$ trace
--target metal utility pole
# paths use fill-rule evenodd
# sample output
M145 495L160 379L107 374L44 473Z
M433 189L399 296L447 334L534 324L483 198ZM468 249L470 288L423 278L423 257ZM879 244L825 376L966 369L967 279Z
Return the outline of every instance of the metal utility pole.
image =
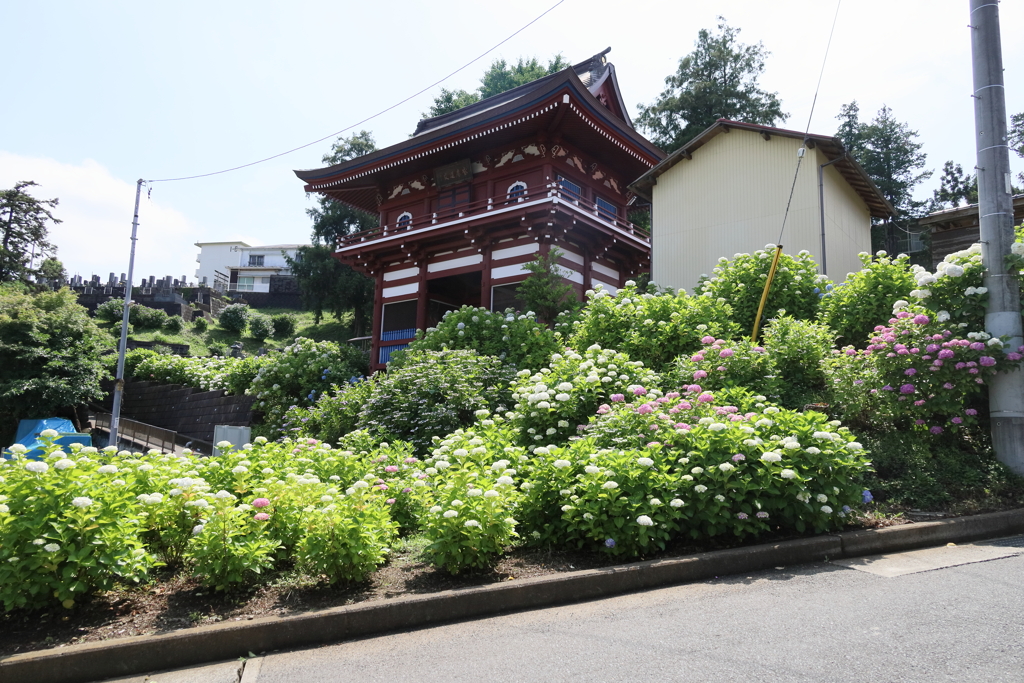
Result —
M125 288L122 320L117 367L110 428L109 445L118 446L119 437L119 423L121 404L124 385L124 372L129 314L132 291L134 260L137 234L141 189L144 183L144 179L138 179L131 236L131 247L129 264Z
M986 267L984 283L989 293L989 303L986 315L986 331L996 337L1009 336L1008 350L1016 351L1023 342L1019 295L1016 277L1007 271L1005 256L1010 254L1014 237L1009 158L998 5L994 0L969 0L975 109L980 231L983 262ZM1012 371L998 373L990 382L989 391L993 446L997 458L1018 474L1024 475L1024 373L1018 368Z

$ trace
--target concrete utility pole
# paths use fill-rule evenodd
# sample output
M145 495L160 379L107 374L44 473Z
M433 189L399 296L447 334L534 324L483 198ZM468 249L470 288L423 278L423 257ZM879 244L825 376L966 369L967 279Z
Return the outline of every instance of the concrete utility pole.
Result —
M1015 276L1007 271L1005 256L1010 254L1014 237L1009 158L998 5L994 0L970 0L970 24L972 43L980 228L983 262L986 267L984 283L989 293L989 303L986 315L986 331L997 337L1005 335L1010 338L1007 350L1016 351L1023 342L1018 285ZM999 373L991 380L989 391L993 445L997 458L1018 474L1024 475L1024 373L1019 369Z
M141 189L144 183L144 179L138 179L131 236L131 245L129 265L125 287L122 322L112 410L109 439L109 445L118 446L119 430L120 412L124 383L124 371L129 315L132 290L134 260L136 243Z

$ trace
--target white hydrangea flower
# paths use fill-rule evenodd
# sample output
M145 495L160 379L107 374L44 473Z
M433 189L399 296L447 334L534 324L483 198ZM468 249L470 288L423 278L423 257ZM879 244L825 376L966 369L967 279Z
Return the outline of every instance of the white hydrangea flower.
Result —
M479 527L481 526L480 522L476 520L471 519L464 522L464 526L467 527Z
M676 508L682 507L685 503L681 499L676 498L672 500L671 500L669 504L671 507Z
M826 505L822 505L820 509L822 513L829 514L833 512L832 508Z
M725 501L725 497L723 495L719 494L715 496L715 500L717 500L719 502L723 502Z
M614 489L618 487L618 486L617 482L613 481L606 481L602 486L602 488L607 489Z
M448 518L452 518L456 517L459 513L455 510L451 509L448 510L443 513L443 517Z
M644 515L640 515L637 519L637 523L642 526L653 526L654 524L653 520L648 516Z
M47 463L40 461L31 461L25 464L25 468L26 470L37 473L44 473L49 470L49 465Z
M54 468L59 470L63 470L73 468L77 465L74 460L64 458L54 463Z
M793 479L797 476L795 472L791 469L783 469L780 474L781 477L785 479Z
M651 467L654 465L654 461L651 459L646 457L642 457L637 459L637 463L644 467Z
M779 462L782 460L782 456L780 453L773 451L768 451L761 456L760 460L767 462Z
M722 463L717 467L723 472L728 472L736 469L735 466L730 463Z
M570 467L571 465L570 461L562 459L558 459L553 462L553 466L560 469ZM542 450L539 447L537 450L538 451Z
M698 485L694 487L694 490L699 493L703 493L707 491L708 490L706 486L702 485Z

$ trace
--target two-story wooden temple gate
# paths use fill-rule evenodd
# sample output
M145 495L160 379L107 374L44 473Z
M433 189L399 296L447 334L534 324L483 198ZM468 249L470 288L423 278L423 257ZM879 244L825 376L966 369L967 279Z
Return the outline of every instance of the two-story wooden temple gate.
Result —
M605 58L606 51L581 64L440 117L421 121L412 139L325 169L295 172L312 191L380 215L380 227L345 237L336 247L335 257L376 279L371 359L374 370L383 367L393 352L408 345L417 330L435 325L446 311L467 304L497 310L518 306L514 290L529 274L521 265L556 245L563 255L559 262L580 298L586 289L601 285L612 291L650 265L650 236L626 220L633 199L626 186L653 166L665 155L634 130L618 91L614 68Z

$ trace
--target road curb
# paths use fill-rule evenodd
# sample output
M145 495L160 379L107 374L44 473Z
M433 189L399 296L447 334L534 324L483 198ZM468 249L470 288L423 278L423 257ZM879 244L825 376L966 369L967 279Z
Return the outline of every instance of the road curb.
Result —
M286 617L270 617L185 629L170 633L80 644L57 649L25 653L0 659L0 683L81 683L232 659L259 652L333 643L395 631L543 607L556 606L778 566L788 566L843 557L854 557L1024 533L1024 509L874 530L857 531L747 547L520 580L498 584L365 603Z

